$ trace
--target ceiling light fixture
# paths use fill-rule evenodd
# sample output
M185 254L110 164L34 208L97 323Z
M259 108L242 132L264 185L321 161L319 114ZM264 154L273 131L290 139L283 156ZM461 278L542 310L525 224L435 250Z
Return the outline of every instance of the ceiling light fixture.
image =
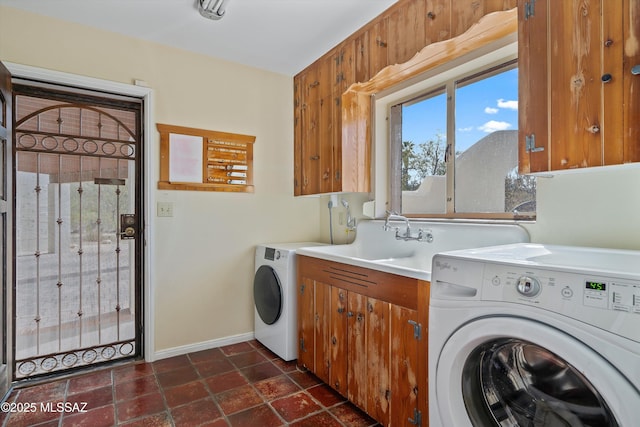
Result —
M220 19L224 16L227 4L229 0L198 0L198 9L201 15L209 19L216 20Z

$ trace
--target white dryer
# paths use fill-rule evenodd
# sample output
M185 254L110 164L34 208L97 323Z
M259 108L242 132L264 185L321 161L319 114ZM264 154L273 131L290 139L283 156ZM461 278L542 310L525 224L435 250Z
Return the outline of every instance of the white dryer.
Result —
M289 361L297 358L297 306L296 281L296 250L302 247L317 246L322 244L313 242L303 242L299 243L285 243L263 244L257 246L255 255L254 298L255 319L254 324L255 338L284 360Z
M433 257L429 320L429 427L504 426L515 427L596 426L600 427L637 426L640 421L640 276L640 251L624 251L529 244L517 244L442 253Z

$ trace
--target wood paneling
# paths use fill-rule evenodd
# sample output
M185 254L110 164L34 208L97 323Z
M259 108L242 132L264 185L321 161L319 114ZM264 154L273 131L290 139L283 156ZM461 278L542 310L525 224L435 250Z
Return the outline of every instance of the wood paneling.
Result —
M620 164L640 161L640 123L632 118L638 115L638 97L633 95L638 77L631 75L631 63L637 63L639 51L637 37L639 22L637 0L610 2L599 0L587 2L556 2L549 0L536 1L533 16L524 16L525 0L520 0L519 5L521 10L519 24L520 114L520 142L519 157L521 173L540 172ZM538 151L530 152L526 146L526 138L533 135Z
M345 109L353 109L352 105L346 104L340 98L343 92L353 83L366 82L390 64L404 63L426 46L437 41L449 40L455 35L463 33L484 15L493 11L513 9L517 0L400 0L391 7L294 77L294 88L299 94L299 110L294 105L295 125L300 127L294 130L294 161L298 163L294 167L294 195L314 194L339 191L370 191L371 147L355 145L350 138L369 135L368 123L357 126L342 123ZM312 75L326 75L326 62L333 62L331 74L334 102L328 107L327 95L318 96L311 91L305 91ZM361 104L358 108L358 114L368 114L371 109ZM327 133L327 125L321 123L326 117L331 117L331 131ZM332 156L330 162L325 158L330 151ZM318 86L324 87L323 81L319 81ZM323 109L319 112L308 110ZM309 159L316 156L316 160Z

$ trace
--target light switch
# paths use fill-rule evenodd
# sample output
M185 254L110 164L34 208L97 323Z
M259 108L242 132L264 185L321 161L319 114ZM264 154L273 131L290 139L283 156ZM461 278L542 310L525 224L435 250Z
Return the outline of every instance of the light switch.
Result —
M157 216L160 217L173 217L173 203L171 202L157 202Z

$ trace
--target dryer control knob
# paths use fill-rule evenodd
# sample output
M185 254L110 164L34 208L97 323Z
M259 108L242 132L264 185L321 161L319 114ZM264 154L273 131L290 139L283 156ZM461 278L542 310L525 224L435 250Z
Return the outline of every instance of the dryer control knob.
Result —
M517 282L517 289L520 294L527 297L533 297L537 295L541 291L541 287L537 279L529 276L521 276Z

